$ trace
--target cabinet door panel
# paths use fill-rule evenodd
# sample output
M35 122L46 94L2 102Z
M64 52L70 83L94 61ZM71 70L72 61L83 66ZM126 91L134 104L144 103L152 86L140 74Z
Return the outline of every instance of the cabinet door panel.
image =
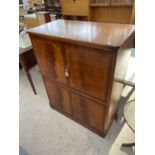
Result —
M58 110L68 114L73 118L76 120L80 121L81 123L87 125L85 126L90 127L101 132L104 132L105 111L105 109L104 105L95 102L91 100L81 96L75 93L70 92L70 91L54 83L49 82L46 80L45 79L45 84L47 91L49 97L50 103L55 109L59 109Z
M110 76L112 61L112 52L106 52L101 50L85 47L68 44L62 45L64 44L52 41L50 42L46 42L39 40L34 40L33 43L34 45L37 58L41 71L43 75L50 79L52 78L61 83L80 91L83 93L101 100L106 103L107 101L109 80L111 75Z
M71 97L69 91L66 90L60 87L59 87L53 83L46 81L45 80L45 84L49 98L50 102L51 105L57 109L62 111L68 114L72 115Z
M37 58L39 66L41 70L42 74L48 78L53 78L60 82L65 83L67 82L64 72L64 68L66 61L65 51L64 53L63 50L63 44L57 42L51 41L51 42L40 40L35 39L34 41L33 39L33 46L35 47L35 51Z
M80 95L72 94L72 99L73 113L74 117L79 120L83 123L93 128L102 132L104 131L104 127L105 111L104 106L101 104L99 104L84 97L78 96Z
M70 86L79 90L89 95L97 98L105 102L108 94L108 85L109 83L112 60L112 53L110 52L105 52L100 50L77 46L70 45L66 46L66 48L67 53L68 57L68 64L70 73L69 82Z

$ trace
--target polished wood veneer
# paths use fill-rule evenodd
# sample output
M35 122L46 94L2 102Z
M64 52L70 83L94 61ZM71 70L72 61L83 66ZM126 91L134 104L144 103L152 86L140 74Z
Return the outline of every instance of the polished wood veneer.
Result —
M107 132L118 106L118 101L120 97L123 85L117 81L120 79L124 79L128 62L130 55L130 49L133 45L134 29L134 25L122 24L116 24L93 22L72 21L66 20L57 20L29 30L29 33L32 43L43 78L49 99L51 107L83 125L102 136Z

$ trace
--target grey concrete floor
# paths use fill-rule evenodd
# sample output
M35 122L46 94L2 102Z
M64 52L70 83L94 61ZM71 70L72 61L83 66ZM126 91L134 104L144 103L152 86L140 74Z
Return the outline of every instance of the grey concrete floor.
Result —
M113 143L121 129L122 125L118 122L113 121L112 125L111 125L110 129L105 138L101 137L75 122L61 114L50 108L48 100L46 93L40 73L35 67L31 72L35 87L36 87L37 95L34 95L26 76L22 69L19 74L20 75L19 82L20 86L19 99L19 127L20 125L19 134L19 142L21 147L30 155L107 155Z

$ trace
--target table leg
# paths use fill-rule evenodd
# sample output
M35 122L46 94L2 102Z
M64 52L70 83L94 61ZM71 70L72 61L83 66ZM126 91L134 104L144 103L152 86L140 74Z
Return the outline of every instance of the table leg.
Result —
M22 70L22 66L19 62L19 69Z
M135 142L133 143L124 143L120 146L125 147L130 147L135 146Z
M35 95L37 94L32 80L31 75L29 71L29 70L37 64L35 57L35 56L32 49L19 55L19 60L21 65L24 69L26 73L28 79Z
M37 94L32 80L30 72L26 72L26 74L30 83L35 95Z

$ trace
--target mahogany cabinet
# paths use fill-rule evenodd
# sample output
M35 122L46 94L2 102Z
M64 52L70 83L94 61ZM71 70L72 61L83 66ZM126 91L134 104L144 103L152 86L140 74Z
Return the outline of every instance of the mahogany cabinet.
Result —
M51 107L100 135L104 136L108 130L118 106L117 104L120 97L123 86L119 81L124 79L130 54L130 49L133 45L134 29L134 25L91 22L64 20L58 20L33 28L28 31L30 36L35 53L41 72L50 102Z

